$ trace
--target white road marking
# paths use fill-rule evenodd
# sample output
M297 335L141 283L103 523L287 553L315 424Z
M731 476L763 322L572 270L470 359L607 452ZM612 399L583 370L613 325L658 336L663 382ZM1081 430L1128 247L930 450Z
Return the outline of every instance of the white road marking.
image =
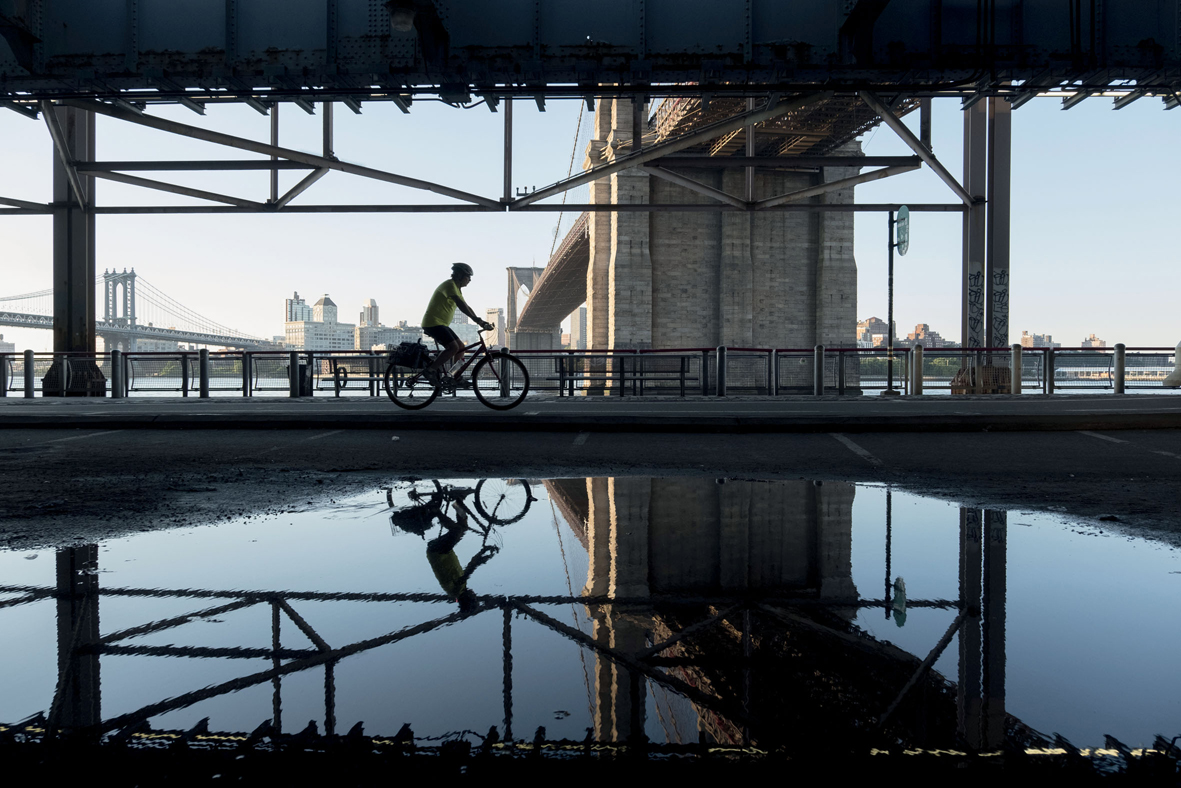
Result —
M1153 453L1174 458L1178 458L1179 455L1171 452L1160 450L1153 450Z
M523 415L529 416L533 416L540 415L540 411L533 411L531 412L527 412Z
M1128 443L1128 441L1104 435L1091 431L1079 430L1078 433L1102 440L1120 444Z
M316 440L334 435L344 431L345 430L337 430L324 433L307 438L306 441L311 441Z
M580 432L575 438L573 442L573 446L581 446L586 443L590 436L590 432Z
M114 430L110 431L104 431L87 434L56 439L48 441L46 443L56 443L90 438L122 432L124 430Z
M875 466L881 466L883 462L844 435L839 433L829 433L833 438L844 445L853 452Z

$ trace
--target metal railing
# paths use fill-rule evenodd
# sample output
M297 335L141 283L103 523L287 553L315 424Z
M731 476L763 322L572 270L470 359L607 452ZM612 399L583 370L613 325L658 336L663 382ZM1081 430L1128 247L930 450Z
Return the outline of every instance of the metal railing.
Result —
M710 348L514 351L530 375L530 391L556 393L560 396L714 396L855 395L892 390L901 394L983 394L1097 392L1176 392L1162 383L1177 365L1175 348L1117 346L1110 348L896 348L892 360L885 348ZM0 396L143 396L177 394L181 396L313 396L317 394L382 396L386 351L192 351L125 353L116 350L110 353L0 353ZM518 389L524 382L513 379L509 385ZM1015 369L1020 385L1012 385Z

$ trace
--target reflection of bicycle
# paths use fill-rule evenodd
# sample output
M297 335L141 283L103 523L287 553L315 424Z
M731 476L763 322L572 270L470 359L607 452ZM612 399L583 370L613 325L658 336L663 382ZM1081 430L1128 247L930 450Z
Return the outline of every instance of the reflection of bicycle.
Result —
M475 523L478 528L468 527L486 539L494 526L514 523L525 517L534 499L528 482L523 479L483 479L473 489L441 484L438 480L407 482L386 489L388 506L395 510L391 516L391 524L403 530L423 536L435 523L437 517L450 518L453 509L463 511L469 521ZM395 493L405 496L408 505L395 502ZM475 512L464 502L468 496L473 497Z
M442 372L438 385L430 383L425 374L425 367L437 357L440 350L430 351L425 364L411 367L401 365L392 353L383 377L385 391L394 403L406 409L421 409L430 404L440 393L453 394L459 387L456 380L472 363L476 365L470 377L470 385L476 397L482 404L497 410L508 410L520 404L528 393L530 381L528 372L523 363L503 349L494 354L487 346L481 333L477 341L464 347L466 359L457 369Z

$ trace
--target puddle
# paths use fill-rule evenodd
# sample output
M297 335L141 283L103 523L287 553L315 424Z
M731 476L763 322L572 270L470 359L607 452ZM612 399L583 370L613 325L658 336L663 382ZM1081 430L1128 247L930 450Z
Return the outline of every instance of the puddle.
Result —
M1049 746L1055 732L1080 747L1102 747L1108 734L1134 748L1181 734L1181 625L1181 554L1168 546L1054 515L974 510L869 484L639 478L398 482L312 511L149 533L58 551L0 553L0 632L0 722L13 723L42 712L60 726L113 733L145 721L156 731L187 731L207 717L210 731L248 733L267 720L284 732L344 733L361 721L368 735L393 737L407 722L420 744L464 737L477 744L494 727L502 740L559 740L780 747L884 746L999 748L1004 742L1028 747ZM66 678L55 701L59 666Z

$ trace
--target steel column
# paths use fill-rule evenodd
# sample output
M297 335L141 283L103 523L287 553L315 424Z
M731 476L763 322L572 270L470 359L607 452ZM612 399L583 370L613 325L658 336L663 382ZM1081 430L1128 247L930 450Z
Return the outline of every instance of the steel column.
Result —
M96 352L95 320L96 316L95 291L95 234L94 215L78 206L71 181L72 164L68 166L64 160L67 155L71 161L93 161L95 145L95 119L93 113L70 107L49 107L61 131L64 148L53 160L53 262L54 352ZM81 176L81 188L91 205L94 200L94 182L92 178Z
M960 599L966 614L959 635L959 679L957 687L958 736L971 748L979 749L981 745L981 642L982 638L980 612L982 577L981 512L977 509L960 509Z
M51 729L82 730L101 724L100 665L98 652L84 648L99 640L98 545L58 549L56 556L57 610L58 681L47 725Z
M1009 343L1010 226L1011 156L1011 104L1003 98L993 97L988 100L989 135L986 264L986 279L988 291L986 301L988 310L986 343L988 347L1006 347Z
M986 212L984 201L987 184L987 106L983 103L977 103L964 111L964 188L974 201L964 213L962 261L963 265L961 343L964 348L983 346L986 338L984 302L985 298L984 273L986 229Z

